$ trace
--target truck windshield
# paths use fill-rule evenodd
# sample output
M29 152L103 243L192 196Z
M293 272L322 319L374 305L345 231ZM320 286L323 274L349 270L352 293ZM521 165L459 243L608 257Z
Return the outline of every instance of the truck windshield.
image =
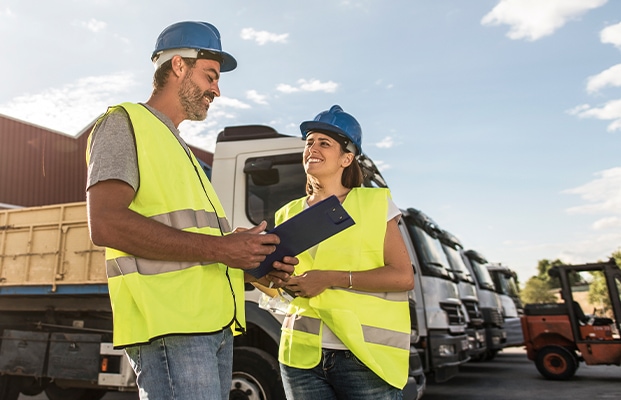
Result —
M246 213L249 220L256 225L265 220L268 224L268 229L274 228L274 214L281 207L290 201L305 195L306 177L301 158L301 152L283 155L269 156L248 159L245 164L247 192Z
M457 276L461 281L467 282L474 283L473 279L467 268L459 251L451 246L443 244L443 248L451 267Z
M481 288L493 291L495 291L495 287L493 281L489 272L486 267L473 258L469 258L471 263L474 274Z
M423 229L415 224L412 218L405 217L404 221L415 248L421 268L422 275L433 276L451 279L451 275L449 272L449 262L442 248L442 245L438 239L431 236Z

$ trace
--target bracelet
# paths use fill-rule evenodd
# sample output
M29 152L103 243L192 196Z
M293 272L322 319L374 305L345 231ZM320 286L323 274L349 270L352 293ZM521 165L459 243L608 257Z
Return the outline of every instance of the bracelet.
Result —
M352 289L353 286L352 281L352 272L350 269L349 274L349 284L348 289Z

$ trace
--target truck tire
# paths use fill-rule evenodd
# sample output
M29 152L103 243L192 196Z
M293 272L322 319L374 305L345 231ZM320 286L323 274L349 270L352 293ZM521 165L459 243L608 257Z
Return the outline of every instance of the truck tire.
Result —
M101 400L107 392L106 390L81 388L64 388L57 386L54 382L50 382L44 390L49 400Z
M535 364L541 375L550 380L567 380L574 376L579 364L578 365L577 359L570 350L560 346L547 346L538 351L536 357Z
M234 349L233 362L233 376L229 400L285 400L284 390L282 384L279 365L276 359L266 352L262 350L251 347L238 347Z
M18 384L12 376L6 375L0 375L0 400L16 400L19 398L20 392Z

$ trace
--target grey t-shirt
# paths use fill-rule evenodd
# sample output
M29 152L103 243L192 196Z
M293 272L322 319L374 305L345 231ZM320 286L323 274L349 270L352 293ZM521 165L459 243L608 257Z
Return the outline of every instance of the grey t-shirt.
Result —
M112 179L120 180L129 184L137 192L140 183L136 147L134 136L129 117L123 109L116 109L105 117L93 130L89 149L90 157L88 166L87 189L99 182ZM180 136L179 131L167 116L148 105L139 103L145 107L167 126L188 153L190 149Z

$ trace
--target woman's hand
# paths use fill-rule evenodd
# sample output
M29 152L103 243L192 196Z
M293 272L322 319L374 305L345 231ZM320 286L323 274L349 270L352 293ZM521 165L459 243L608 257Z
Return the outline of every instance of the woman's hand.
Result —
M286 284L285 287L296 294L297 296L304 297L313 297L318 295L331 286L332 281L331 277L332 273L338 273L342 271L331 271L311 270L300 276L292 276Z

